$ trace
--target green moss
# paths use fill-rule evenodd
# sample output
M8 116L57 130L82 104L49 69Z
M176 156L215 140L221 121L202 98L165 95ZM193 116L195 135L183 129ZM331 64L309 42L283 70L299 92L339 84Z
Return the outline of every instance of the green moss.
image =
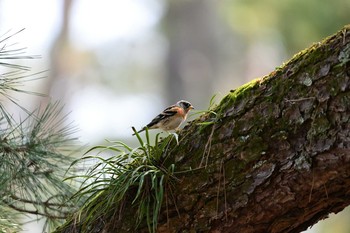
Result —
M260 84L261 80L260 77L259 79L255 79L243 85L235 90L232 90L229 94L224 97L218 106L219 107L213 111L217 112L220 116L229 106L235 106L235 103L239 100L249 98L249 95L253 95L251 91L255 89Z
M207 119L204 122L200 121L195 124L198 125L199 125L198 132L200 134L202 134L205 129L207 129L208 126L214 126L212 125L220 121L220 117L216 112L212 111L209 111L203 115L202 114L202 118Z
M279 131L275 133L271 136L271 140L286 140L288 137L288 132L287 132L283 130Z
M265 151L267 150L267 145L263 139L260 137L256 136L252 138L251 138L246 145L246 148L243 154L244 154L244 160L248 162L254 161L261 157L261 154Z
M330 123L326 117L325 116L321 116L321 117L314 119L314 120L310 129L308 132L307 137L308 140L310 140L317 137L319 138L323 138L323 134L327 132L330 127Z
M253 90L264 82L270 82L265 84L272 86L271 90L274 94L278 93L278 96L273 96L273 101L276 102L282 101L291 88L296 88L295 80L287 79L280 77L285 73L288 77L292 77L293 75L297 75L300 70L308 66L305 70L307 71L305 78L300 80L299 84L302 86L310 86L314 83L313 77L318 78L317 74L319 66L309 65L324 60L328 57L330 53L334 53L335 48L331 48L324 46L337 38L334 36L330 36L320 42L315 44L309 48L302 51L293 56L293 58L281 66L276 68L276 70L269 75L262 78L256 79L241 86L224 97L215 111L221 116L229 109L233 106L236 106L238 101L244 99L249 102L249 97L254 95ZM339 52L338 60L340 61L340 67L350 61L350 45L347 45L343 50ZM350 26L349 25L343 28L343 31L350 30ZM299 65L295 63L301 63ZM287 82L290 82L290 86Z
M299 157L294 160L294 168L298 170L310 170L312 163L310 159L309 159L304 155L300 155Z
M257 79L255 79L243 85L235 90L236 91L231 92L231 98L237 99L246 97L247 91L247 90L252 89L252 88L257 86L261 81L261 79L259 78Z
M246 167L247 163L245 160L235 159L234 162L234 166L231 168L233 168L232 172L233 170L233 174L236 174L235 177L239 176L239 175L244 168Z
M342 51L340 51L338 58L339 61L341 66L343 66L350 61L350 44L347 44Z

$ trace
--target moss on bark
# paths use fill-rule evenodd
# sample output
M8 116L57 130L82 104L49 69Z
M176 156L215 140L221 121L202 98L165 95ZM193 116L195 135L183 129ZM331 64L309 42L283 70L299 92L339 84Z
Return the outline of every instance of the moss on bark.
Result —
M295 55L290 61L263 78L251 82L229 93L216 108L212 109L216 114L208 112L189 124L179 135L180 144L173 143L167 162L176 164L176 171L183 171L176 176L180 181L176 183L164 204L159 221L158 232L297 232L305 229L334 212L338 212L350 204L348 188L350 184L350 128L349 124L350 108L350 26L345 26L341 31L319 43ZM122 229L131 229L134 222L127 218L122 227L107 230L110 232L122 232ZM126 209L125 217L130 216L137 210L134 206ZM148 229L138 229L137 232L146 232ZM118 220L108 218L109 222Z

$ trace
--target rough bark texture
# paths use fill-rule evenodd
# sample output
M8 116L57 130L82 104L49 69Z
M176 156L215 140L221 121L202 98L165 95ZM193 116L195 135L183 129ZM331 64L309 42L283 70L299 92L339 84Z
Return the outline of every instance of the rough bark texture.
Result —
M244 86L225 97L216 110L217 116L212 114L192 123L179 137L186 137L175 152L177 169L198 168L202 162L203 168L182 177L176 188L176 204L181 216L169 207L168 214L173 213L168 218L164 217L160 229L167 232L300 232L320 220L327 217L329 213L337 213L350 204L350 92L349 88L350 80L350 27L345 27L342 31L320 43L296 55L291 61L268 76ZM216 123L206 126L199 126L195 123L212 121Z
M350 204L350 128L349 124L350 106L350 25L337 34L296 55L292 60L262 79L251 82L227 95L215 110L216 114L209 113L190 123L179 135L181 141L179 146L175 145L170 155L176 164L176 171L188 171L177 175L180 180L167 195L159 222L158 232L300 232L332 213L337 213ZM107 232L121 232L133 229L135 208L126 208L121 221L122 225L112 229L110 223Z
M184 175L176 190L177 207L180 213L179 218L174 210L167 213L174 213L161 228L165 231L176 232L189 230L211 232L297 232L305 229L332 212L338 212L350 204L350 148L349 117L350 103L349 84L350 34L345 27L341 32L298 54L287 64L261 80L255 81L233 92L223 99L216 111L218 116L205 116L201 121L212 121L216 123L205 127L196 125L199 121L193 123L181 135L184 140L174 154L177 159L178 169L197 168L202 164L207 166L191 174Z

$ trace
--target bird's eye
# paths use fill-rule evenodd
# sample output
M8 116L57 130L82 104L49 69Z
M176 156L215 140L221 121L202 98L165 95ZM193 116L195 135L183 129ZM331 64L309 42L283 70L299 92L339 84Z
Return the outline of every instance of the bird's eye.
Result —
M191 105L189 102L185 101L181 101L179 102L180 106L181 106L185 109L188 109Z

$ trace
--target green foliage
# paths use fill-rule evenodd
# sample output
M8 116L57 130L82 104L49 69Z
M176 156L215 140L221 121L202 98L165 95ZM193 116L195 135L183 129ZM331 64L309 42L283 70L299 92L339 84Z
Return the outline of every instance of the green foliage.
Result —
M89 168L86 174L70 177L69 179L80 179L83 181L80 190L72 197L78 201L83 200L84 204L74 216L74 222L78 222L79 226L79 232L95 232L103 226L99 226L100 221L109 222L114 222L110 220L114 216L118 216L117 220L123 215L123 211L126 205L131 205L132 208L137 208L136 224L135 229L145 219L150 232L156 232L158 217L163 201L164 196L166 191L170 189L172 183L175 179L174 174L175 165L173 164L166 166L165 162L169 148L170 143L175 136L171 135L161 140L158 134L156 135L154 145L151 145L150 137L146 128L146 140L144 141L134 128L133 129L138 140L140 146L133 148L120 141L106 141L112 145L102 145L91 148L86 154L97 151L97 155L88 155L74 162L71 166L93 161L97 161L94 165ZM112 156L108 158L103 157L112 152Z
M15 48L15 44L8 41L20 31L12 34L7 33L0 38L0 66L2 66L0 77L0 93L1 97L0 108L0 155L1 159L0 166L0 232L18 232L21 225L19 221L21 214L33 214L40 218L46 218L48 228L56 221L62 221L73 208L68 199L75 191L72 187L63 181L66 170L72 161L70 157L75 139L70 136L74 131L73 127L64 123L66 116L62 116L62 108L59 103L53 103L33 111L28 110L20 105L18 99L12 97L12 92L28 94L36 94L21 88L26 82L40 78L41 73L28 73L31 68L13 63L16 59L33 59L37 56L23 56L24 48ZM16 120L13 114L9 113L5 107L6 102L20 107L22 120Z
M10 209L1 204L0 207L0 233L19 232L21 231L21 227L16 221L18 218L18 214L14 212Z
M199 115L197 114L204 115L208 114L211 116L208 120L203 122L197 123L197 125L203 126L200 130L200 131L204 128L209 125L215 124L218 120L218 116L217 112L216 112L211 109L214 109L216 105L215 100L217 95L216 94L212 96L210 100L208 109L206 110L200 111L196 111L194 115Z
M20 48L16 47L18 45L15 43L9 43L11 38L16 35L22 32L25 29L23 29L11 34L11 31L8 31L4 34L0 36L0 46L1 44L0 53L0 66L5 67L6 67L17 70L24 70L29 71L30 67L22 65L19 65L15 63L11 62L7 62L7 60L15 60L30 59L39 58L39 56L32 56L22 55L26 52L24 47ZM9 85L10 89L12 89L11 85L10 87ZM3 88L0 89L3 90Z

